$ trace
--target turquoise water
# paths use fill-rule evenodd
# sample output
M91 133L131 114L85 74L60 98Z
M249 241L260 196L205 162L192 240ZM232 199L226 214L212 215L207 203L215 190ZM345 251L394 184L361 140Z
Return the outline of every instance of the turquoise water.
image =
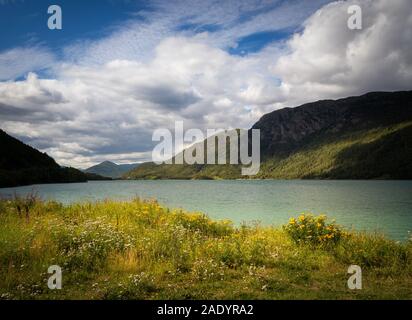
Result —
M0 195L5 196L11 195L15 192L22 194L35 190L44 199L52 199L67 203L81 200L118 199L125 200L137 196L144 198L156 198L162 204L175 208L182 208L192 211L201 211L216 219L230 219L236 223L258 221L266 225L281 225L287 223L289 218L303 212L323 213L334 219L340 224L359 230L380 231L397 240L405 240L408 236L408 231L412 231L412 181L336 181L302 180L210 181L189 181L160 180L156 181L110 181L68 184L39 185L14 188L0 189Z

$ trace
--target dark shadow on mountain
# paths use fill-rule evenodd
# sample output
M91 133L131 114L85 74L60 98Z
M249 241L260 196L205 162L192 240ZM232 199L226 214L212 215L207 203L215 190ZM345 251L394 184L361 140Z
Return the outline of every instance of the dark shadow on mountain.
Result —
M338 154L335 164L335 168L320 178L339 179L412 179L412 125L411 125L386 135L379 139L369 143L358 143L347 148ZM305 178L314 178L306 176Z

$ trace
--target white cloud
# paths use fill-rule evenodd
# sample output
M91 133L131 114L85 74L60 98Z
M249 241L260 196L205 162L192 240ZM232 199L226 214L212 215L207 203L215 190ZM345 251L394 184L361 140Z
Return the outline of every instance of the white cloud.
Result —
M276 0L263 1L259 0L228 0L224 1L216 0L180 0L174 1L154 0L149 3L151 10L136 13L137 19L131 19L118 26L109 36L97 41L82 41L65 47L66 60L87 65L96 65L109 62L117 59L147 62L151 60L156 49L160 42L169 37L191 37L202 36L202 32L208 35L204 39L210 46L225 49L235 46L237 41L243 37L256 33L268 31L277 31L297 27L318 8L332 0L292 0L288 1Z
M5 80L11 80L16 78L30 71L43 69L50 68L55 62L55 56L46 49L42 47L34 47L28 48L22 47L18 47L0 53L0 81Z
M370 91L411 89L412 77L412 3L408 0L397 0L393 1L377 0L367 0L363 1L339 1L325 6L306 21L304 30L302 34L296 34L289 43L291 53L280 58L271 70L283 80L282 87L287 88L289 103L359 94ZM347 9L350 4L358 4L362 7L363 30L350 30L347 26Z
M25 80L0 82L0 123L2 128L50 154L61 164L85 167L104 160L131 162L149 160L152 148L151 135L154 130L161 127L174 128L174 120L184 120L185 128L248 128L265 113L282 107L293 106L318 99L343 97L375 90L394 90L409 89L412 82L412 6L409 0L382 1L359 1L363 9L364 30L351 31L346 26L348 5L358 1L341 1L327 5L313 15L304 23L302 32L295 34L289 42L269 45L260 52L242 57L228 54L220 45L235 39L235 19L228 12L233 9L236 18L253 9L247 3L223 3L231 8L218 13L218 7L205 8L199 3L196 12L205 12L193 16L191 23L202 25L222 23L222 30L215 33L190 34L170 31L178 24L179 11L167 11L169 15L161 21L150 21L149 25L128 23L133 28L119 30L105 40L79 45L66 50L75 58L52 66L56 79L41 79L31 72ZM260 19L251 18L239 26L240 34L263 29L271 20L263 12ZM186 7L180 16L191 16L194 8ZM274 29L283 27L283 22L274 22ZM177 2L176 10L183 7Z
M210 46L197 38L170 37L161 42L156 48L154 58L146 63L127 60L115 60L100 66L88 66L67 64L55 69L56 79L40 79L32 72L25 80L0 83L0 108L7 117L3 120L2 126L11 133L27 136L32 144L42 146L42 150L49 152L59 163L84 166L90 164L95 159L105 159L116 160L116 156L122 161L126 153L131 159L137 155L147 158L147 154L152 148L151 136L154 129L163 127L174 128L174 120L184 120L186 128L194 127L203 129L210 128L249 127L254 119L250 115L250 111L244 108L245 100L250 106L262 104L261 96L242 97L242 92L251 86L250 79L261 79L259 59L255 57L247 58L232 56L224 51Z

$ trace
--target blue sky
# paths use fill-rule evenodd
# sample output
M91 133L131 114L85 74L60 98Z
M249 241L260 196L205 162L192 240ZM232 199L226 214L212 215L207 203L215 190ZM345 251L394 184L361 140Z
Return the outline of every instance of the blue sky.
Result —
M148 1L116 0L89 0L85 1L75 0L68 1L30 0L2 0L0 4L0 52L19 46L45 46L60 58L64 58L64 48L73 44L85 41L95 41L106 37L127 25L152 19L166 20L171 18L168 8L181 6L185 9L186 4L174 6L173 1L152 2ZM185 15L186 10L182 10L182 15L175 17L175 21L168 26L170 33L185 33L196 34L206 32L213 34L217 34L246 25L269 11L284 10L289 7L295 6L303 8L296 12L286 12L293 17L283 25L276 24L259 26L255 29L247 30L221 44L230 54L244 55L257 52L268 44L286 39L299 29L301 22L328 1L324 0L311 0L308 6L309 1L270 1L266 4L257 0L256 8L249 8L243 11L236 5L225 5L227 12L220 12L219 7L216 11L222 15L213 17L208 22L208 16L201 12L196 12L196 7ZM47 29L47 22L48 16L47 9L52 3L61 6L63 13L63 29L58 31ZM234 14L229 20L224 19L235 9ZM142 41L146 40L143 34ZM212 6L216 6L216 1Z
M144 1L122 0L53 1L39 0L0 0L0 128L52 156L61 164L84 168L106 160L122 163L147 161L151 159L153 131L160 128L174 128L175 120L184 121L185 128L214 129L248 128L264 114L277 109L294 106L321 99L337 98L383 90L408 90L412 81L412 2L408 0L289 0L151 0ZM50 4L60 4L63 15L63 30L49 30L47 9ZM358 5L362 8L363 26L361 30L350 30L347 26L349 5Z
M145 4L142 2L100 0L76 1L21 0L5 1L0 8L0 23L1 37L0 50L4 50L8 48L29 43L43 42L55 50L57 50L72 41L88 38L97 38L105 36L110 30L111 27L124 21L131 18L130 13L144 9ZM64 27L61 31L53 32L47 28L47 20L49 16L47 9L52 4L56 4L62 7L64 15Z

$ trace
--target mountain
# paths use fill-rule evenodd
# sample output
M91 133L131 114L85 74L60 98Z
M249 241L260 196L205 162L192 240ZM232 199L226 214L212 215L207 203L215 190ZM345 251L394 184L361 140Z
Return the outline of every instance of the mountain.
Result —
M240 166L227 164L223 165L181 164L177 165L164 164L158 165L152 162L141 163L139 167L123 175L123 179L226 179L241 178ZM215 153L214 150L209 150L207 143L202 142L194 144L172 158L173 163L176 158L183 157L187 153L195 154L197 146L203 148L205 156L210 152ZM216 146L218 143L218 139L224 136L235 134L244 134L248 131L238 129L236 130L228 130L227 134L220 133L213 135L206 140L215 139ZM230 149L228 145L226 145L226 159L224 158L224 162L229 163L230 155ZM215 154L215 161L218 162L221 157Z
M84 170L84 172L89 173L96 174L107 177L114 178L114 179L119 178L126 173L131 170L135 168L139 165L138 163L130 164L119 164L119 165L109 161L105 161L101 163Z
M252 129L259 129L261 134L261 169L255 177L241 176L239 165L173 165L146 163L126 174L125 179L220 179L248 178L303 179L412 179L412 91L401 92L373 92L361 96L335 100L324 100L306 104L293 108L286 108L268 113L252 126Z
M89 180L99 180L104 178L99 176L86 174L74 168L60 167L53 158L23 143L0 129L0 187L10 187L24 185L44 183L85 182Z

